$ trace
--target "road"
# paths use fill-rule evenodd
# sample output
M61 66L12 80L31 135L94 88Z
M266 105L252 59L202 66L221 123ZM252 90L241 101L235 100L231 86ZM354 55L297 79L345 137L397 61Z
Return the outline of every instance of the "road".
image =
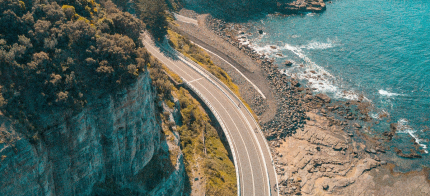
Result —
M247 109L234 94L219 81L210 76L188 60L182 57L175 51L165 44L157 45L157 47L149 36L143 35L143 43L149 52L166 66L181 77L188 86L195 91L211 110L217 118L223 129L227 137L233 156L238 182L238 194L247 196L254 195L278 195L277 190L276 175L272 161L270 151L265 139L261 132L257 123Z

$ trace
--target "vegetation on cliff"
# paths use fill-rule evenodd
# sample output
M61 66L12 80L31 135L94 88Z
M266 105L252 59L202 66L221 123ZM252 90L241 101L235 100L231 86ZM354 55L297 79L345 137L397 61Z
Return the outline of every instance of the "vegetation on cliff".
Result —
M180 52L187 57L198 64L211 73L227 86L229 89L237 95L248 109L253 115L256 120L258 120L257 116L243 98L241 97L238 86L234 83L230 76L222 69L214 64L210 58L210 57L204 50L197 46L191 43L190 40L174 31L168 29L169 41L170 45L175 49Z
M180 136L180 146L184 155L185 166L189 184L188 189L191 189L190 185L203 182L204 192L208 195L237 195L237 190L236 175L233 163L229 156L227 149L224 145L214 125L208 115L198 101L185 89L181 87L177 88L170 82L166 73L172 73L158 62L153 62L149 69L153 81L153 85L157 88L157 93L159 101L163 101L171 108L175 107L175 98L178 102L181 116L181 122L177 124L165 123L172 129L178 132ZM162 119L168 118L164 115L160 114ZM170 77L176 78L174 74ZM199 179L196 182L195 178Z
M7 0L0 0L0 103L1 111L7 116L16 119L21 123L27 125L27 129L33 132L44 126L40 119L42 115L64 110L79 111L90 99L103 94L110 93L133 82L140 72L144 71L150 57L139 41L140 32L143 26L142 22L134 18L131 14L122 12L111 2L103 2L101 6L93 0L73 0L69 1L57 0L53 1Z
M167 33L168 21L169 14L165 11L169 10L174 11L182 7L182 0L136 0L136 11L139 16L146 25L146 29L159 41L162 40Z

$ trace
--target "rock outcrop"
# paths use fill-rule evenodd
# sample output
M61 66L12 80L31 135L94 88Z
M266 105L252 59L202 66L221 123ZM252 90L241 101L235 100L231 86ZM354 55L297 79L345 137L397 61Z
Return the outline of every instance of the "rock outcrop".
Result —
M285 3L279 3L279 1L277 5L279 10L280 11L284 13L291 14L302 12L321 12L326 10L326 5L323 0L298 0L294 1Z
M146 72L141 75L136 83L113 96L107 96L91 102L83 111L74 116L68 117L64 111L58 111L59 115L65 115L62 121L52 122L47 118L45 125L52 125L41 134L39 139L34 137L31 141L20 134L19 127L12 124L10 120L0 114L0 195L90 195L95 184L109 180L121 187L136 187L140 186L135 181L135 177L152 159L161 146L160 135L161 130L156 118L156 111L154 101L155 95L151 85L149 74ZM180 181L184 174L183 167L178 165L172 175L176 175L177 179L163 179L165 183L171 180ZM171 183L172 188L176 189L181 188L181 184ZM169 189L165 187L157 191L158 192ZM173 192L176 196L179 191L168 191Z
M187 3L191 5L193 4L197 6L205 8L209 13L216 17L231 19L236 19L242 17L252 16L254 14L263 12L264 13L268 12L272 13L276 11L286 14L295 14L301 12L322 12L326 10L326 5L323 0L186 0Z

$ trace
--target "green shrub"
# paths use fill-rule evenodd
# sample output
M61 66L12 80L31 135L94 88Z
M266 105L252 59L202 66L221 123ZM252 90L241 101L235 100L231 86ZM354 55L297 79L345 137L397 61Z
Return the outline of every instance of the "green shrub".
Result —
M57 5L65 2L58 0L44 4L38 1L26 1L28 13L22 14L16 4L0 2L0 86L2 86L0 101L0 109L5 115L10 116L29 128L33 132L45 126L40 120L41 116L64 110L74 113L79 112L90 99L112 93L134 82L141 72L146 71L146 64L150 62L150 57L139 41L139 33L142 27L142 22L134 18L128 13L121 12L114 7L100 13L96 16L92 16L89 12L93 12L99 5L91 0L82 1L72 0L63 5ZM101 21L93 25L91 21Z

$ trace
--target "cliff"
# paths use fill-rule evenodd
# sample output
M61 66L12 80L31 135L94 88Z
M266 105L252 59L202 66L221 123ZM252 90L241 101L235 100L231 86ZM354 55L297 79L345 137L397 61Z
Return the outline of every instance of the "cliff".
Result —
M33 138L32 142L21 135L20 128L0 113L0 195L87 195L94 194L93 187L97 184L104 184L108 182L122 188L132 188L134 193L148 194L148 187L157 189L153 194L167 192L173 195L179 195L183 187L180 182L184 177L184 172L181 152L177 156L177 164L166 174L170 176L160 176L159 184L154 184L150 186L143 186L145 182L140 181L145 174L141 171L152 169L146 167L150 161L161 156L166 153L166 148L161 147L164 142L161 138L161 128L156 119L157 111L154 103L155 95L148 72L144 72L138 79L136 83L112 96L108 96L92 101L77 115L68 118L65 111L58 111L58 115L64 115L63 120L59 122L50 122L49 118L46 118L46 124L51 126L38 138Z
M206 0L208 1L200 0L184 0L188 3L186 4L198 7L202 7L212 15L216 17L220 17L224 19L229 19L238 20L238 18L246 17L262 13L267 13L280 12L286 14L296 14L302 12L321 12L326 9L326 5L323 0Z

